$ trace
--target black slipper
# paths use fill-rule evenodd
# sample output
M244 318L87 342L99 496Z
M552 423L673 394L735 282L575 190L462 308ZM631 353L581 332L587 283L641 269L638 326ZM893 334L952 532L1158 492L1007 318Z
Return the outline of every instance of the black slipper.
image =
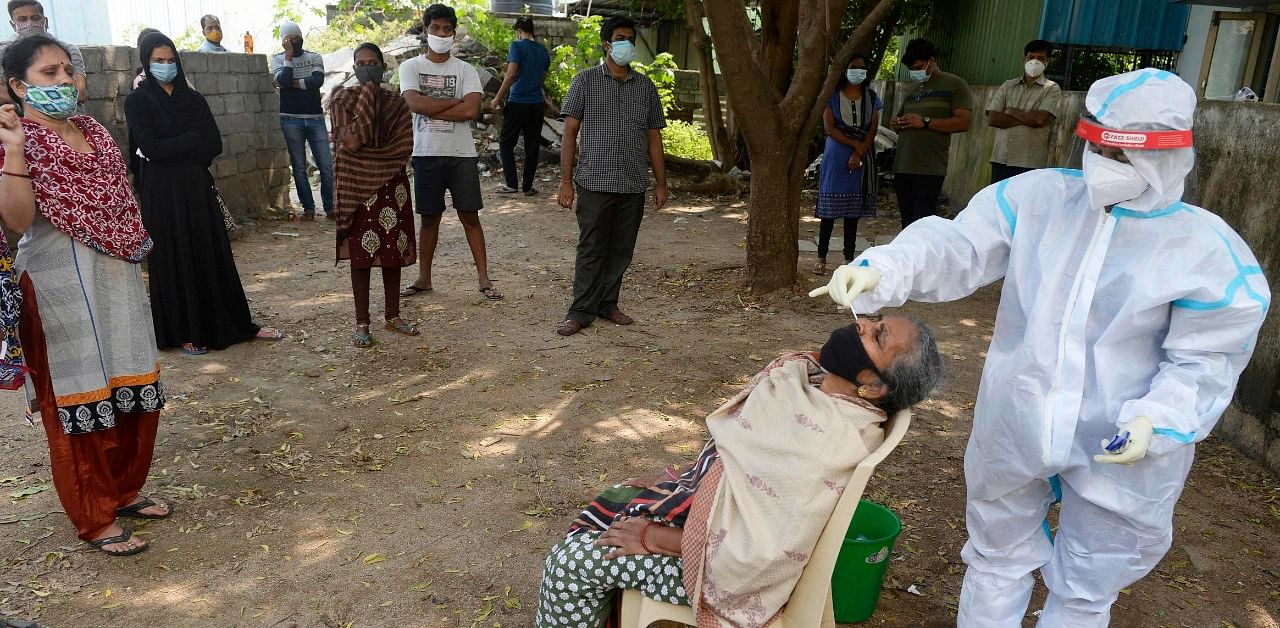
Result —
M127 507L118 508L116 511L116 517L125 517L139 519L145 519L156 520L168 518L172 515L175 509L172 503L158 504L149 498L144 498L140 501ZM153 506L162 506L169 511L163 515L153 515L140 512L141 510Z
M108 537L87 541L89 545L102 552L112 556L122 557L134 555L143 552L149 548L149 544L143 544L128 550L118 551L113 551L105 549L105 545L124 543L128 542L132 537L132 531L126 528L120 535Z
M404 287L399 293L401 297L411 297L421 293L430 292L434 289L432 287L422 288L412 284Z

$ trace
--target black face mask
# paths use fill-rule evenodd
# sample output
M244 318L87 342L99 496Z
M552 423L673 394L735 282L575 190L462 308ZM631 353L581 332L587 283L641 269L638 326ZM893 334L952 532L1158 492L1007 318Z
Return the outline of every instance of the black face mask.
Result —
M857 374L869 368L880 377L880 372L871 360L860 338L856 324L851 324L834 331L825 345L821 349L819 363L826 370L857 385Z
M294 56L301 55L303 51L303 39L299 37L294 45Z
M376 66L356 66L354 72L357 79L360 84L371 83L380 83L384 73L384 66L378 65Z

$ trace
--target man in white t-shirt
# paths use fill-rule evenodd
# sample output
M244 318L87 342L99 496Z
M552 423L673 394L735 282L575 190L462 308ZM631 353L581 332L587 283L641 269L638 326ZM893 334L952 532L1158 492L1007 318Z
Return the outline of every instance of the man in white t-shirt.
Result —
M482 89L478 72L467 63L451 56L457 20L454 8L434 3L425 10L423 20L429 48L425 54L406 61L399 68L402 93L413 115L414 147L412 160L416 211L421 217L419 250L420 258L418 279L400 291L404 298L432 290L431 267L445 205L444 195L447 190L460 220L477 268L480 290L486 299L499 300L503 295L494 289L487 273L487 258L483 231L477 214L483 205L480 187L475 142L471 133L471 121L479 117Z

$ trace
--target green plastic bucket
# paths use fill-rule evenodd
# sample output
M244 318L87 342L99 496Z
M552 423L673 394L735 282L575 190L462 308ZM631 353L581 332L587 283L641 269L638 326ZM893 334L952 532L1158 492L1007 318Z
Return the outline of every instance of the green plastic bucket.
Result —
M868 619L875 611L891 556L894 543L901 530L901 522L893 512L879 504L863 499L858 505L843 542L832 576L832 592L835 620L839 623L855 623Z

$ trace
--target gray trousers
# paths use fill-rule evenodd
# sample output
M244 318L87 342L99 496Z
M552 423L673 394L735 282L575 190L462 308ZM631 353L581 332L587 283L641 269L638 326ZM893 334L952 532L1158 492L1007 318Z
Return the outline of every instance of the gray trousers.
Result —
M576 215L579 227L579 239L576 255L572 300L567 317L584 325L590 324L598 316L604 316L616 309L623 276L631 262L644 210L644 193L627 194L590 191L577 185Z

